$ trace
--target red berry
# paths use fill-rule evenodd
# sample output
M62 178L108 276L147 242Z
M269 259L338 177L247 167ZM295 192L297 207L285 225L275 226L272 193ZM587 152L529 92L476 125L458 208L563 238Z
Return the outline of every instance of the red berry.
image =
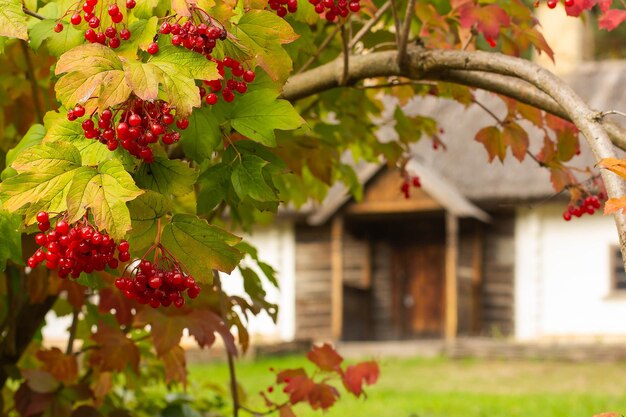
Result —
M38 225L38 229L43 232L47 231L50 227L50 223L48 221L41 223L41 221Z
M131 32L127 29L121 29L119 35L120 33L120 37L122 40L126 40L130 39L131 35Z
M116 14L112 16L111 15L111 20L115 23L120 23L123 19L124 18L122 13L121 12Z
M69 231L69 224L66 222L62 220L61 220L59 221L58 221L55 227L56 231L60 234L62 235L66 235Z
M252 70L248 70L243 73L243 79L248 83L253 82L255 78L255 74Z
M54 27L54 32L59 33L63 31L63 24L59 22L57 22Z
M40 233L35 236L35 242L39 245L41 246L46 244L47 242L47 238L45 234L41 233Z
M118 251L121 252L128 252L129 250L129 244L126 240L122 240L118 246Z
M135 113L129 116L128 123L131 125L129 126L135 127L139 126L142 122L142 117Z
M158 52L159 48L157 43L154 42L150 44L147 49L147 52L152 55L156 54Z
M48 213L44 211L41 211L37 213L36 218L39 223L45 223L49 221L49 217Z
M90 27L95 29L95 28L99 27L100 23L100 19L97 17L95 16L90 19L89 20L88 24Z
M136 1L134 0L126 0L126 8L129 9L133 9L136 5Z
M73 25L77 25L81 23L82 19L80 14L79 13L75 13L71 16L70 21Z
M126 262L130 260L130 256L129 252L120 252L118 256L119 261L122 262Z
M119 47L120 45L120 39L116 37L109 39L109 41L108 43L110 48L115 49Z
M112 4L108 6L108 13L111 17L119 13L119 8L116 4Z
M176 121L176 124L179 129L184 130L188 127L189 123L188 119L184 118L183 118Z
M216 104L218 101L218 97L217 95L213 93L210 93L206 95L205 100L207 104L212 105Z
M85 112L85 110L83 106L79 104L78 104L74 107L73 112L76 117L80 117L84 116Z
M85 39L91 43L95 43L97 39L97 35L96 33L93 29L90 29L86 30L84 35Z

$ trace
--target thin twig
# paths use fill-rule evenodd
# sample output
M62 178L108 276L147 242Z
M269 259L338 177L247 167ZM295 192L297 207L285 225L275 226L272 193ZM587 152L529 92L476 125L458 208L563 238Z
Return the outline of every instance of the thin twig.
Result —
M21 41L20 43L23 55L25 60L26 66L26 74L30 84L33 97L33 101L36 118L39 123L43 123L43 113L39 97L40 97L39 87L35 76L33 63L31 57L28 45L26 41Z
M22 8L22 9L25 14L38 19L40 20L44 20L47 19L43 16L37 13L30 10L23 5Z
M392 87L410 85L436 86L438 82L426 81L393 81L388 83L362 86L351 86L352 88L361 90L370 89L375 89Z
M401 32L399 39L398 48L398 61L401 65L404 62L407 54L407 50L408 40L410 33L410 29L415 7L415 0L409 0L407 6L405 17Z
M391 0L388 0L384 5L380 7L373 17L373 18L366 22L366 23L356 34L352 39L349 44L349 48L352 49L369 31L380 19L384 14L391 6Z
M234 361L234 357L228 348L226 349L230 379L230 388L233 401L233 417L238 417L240 407L238 391L238 386ZM217 270L213 270L214 284L218 288L220 300L220 307L222 318L225 319L226 315L226 306L219 273Z
M348 35L345 24L341 24L341 36L342 40L343 60L343 71L341 80L340 85L346 85L348 80L349 68L349 60L350 50L348 44L349 44Z
M461 50L466 50L470 44L473 38L474 38L474 34L471 30L469 36L466 40L462 46Z
M593 116L595 120L600 120L604 118L605 116L610 115L619 115L623 117L626 117L626 113L616 110L608 110L610 111L605 111L599 112Z
M323 50L329 45L332 40L340 30L340 26L336 25L332 32L328 35L319 47L315 54L308 59L303 66L295 73L297 74L302 72L306 70L311 64L315 62L320 55Z
M72 321L69 330L69 336L66 351L66 355L71 355L73 352L73 347L76 336L76 334L80 310L74 307L72 315Z
M396 2L395 0L390 0L392 9L392 13L394 21L395 31L396 45L399 45L400 41L399 37L401 32L401 23L399 18L398 13Z
M496 120L498 124L503 125L504 123L504 121L502 120L489 109L484 105L478 101L479 100L474 99L473 102L480 107L492 117Z

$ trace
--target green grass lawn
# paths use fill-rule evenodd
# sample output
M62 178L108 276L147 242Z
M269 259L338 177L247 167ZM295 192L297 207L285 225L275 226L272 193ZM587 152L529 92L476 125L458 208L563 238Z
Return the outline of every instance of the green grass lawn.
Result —
M295 408L298 416L315 416L336 417L344 416L375 417L383 416L408 417L590 417L601 412L616 411L626 414L626 363L608 364L603 363L587 364L539 361L503 361L467 360L457 361L440 358L436 359L380 359L381 377L377 385L368 388L368 399L355 399L342 391L342 399L327 413L300 406ZM248 405L263 409L256 393L272 383L273 375L267 368L281 369L308 365L303 357L267 358L252 361L243 361L238 366L238 380L248 394ZM222 363L192 365L190 379L196 389L205 384L217 383L226 386L228 379L227 366Z

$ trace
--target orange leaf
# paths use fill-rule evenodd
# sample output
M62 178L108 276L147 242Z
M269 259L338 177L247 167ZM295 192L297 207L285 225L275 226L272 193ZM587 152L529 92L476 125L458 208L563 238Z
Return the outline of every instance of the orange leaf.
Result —
M43 363L43 370L49 373L58 380L67 384L72 382L78 377L78 365L76 357L73 355L67 355L57 348L53 348L49 350L44 349L40 350L36 353L36 357Z
M623 178L626 178L626 159L606 158L599 161L599 166L607 169Z
M618 211L622 209L626 208L626 197L621 197L619 198L611 198L607 201L606 202L604 208L604 214L610 214Z
M289 405L284 405L279 408L279 417L296 417L296 416L292 409Z
M102 313L107 313L114 309L116 319L120 325L130 325L133 319L132 308L136 307L136 303L127 297L120 291L116 289L105 287L100 290L99 295L99 301L98 310Z
M187 381L187 374L185 352L183 348L179 346L176 346L160 357L165 368L165 375L166 383L170 383L175 381L180 382L186 387Z
M506 147L502 139L502 133L498 128L494 126L482 128L475 136L475 140L483 144L489 156L489 162L492 162L496 155L502 163L506 155Z
M321 346L314 346L311 350L307 355L308 359L315 364L322 370L327 371L340 371L340 366L343 360L343 359L333 348L330 344L325 343Z
M357 397L361 395L363 391L363 383L370 385L374 384L378 379L380 372L378 364L374 361L369 361L350 366L347 368L343 379L345 387Z
M328 384L324 383L319 383L314 385L309 394L308 400L312 408L315 409L321 408L321 409L325 410L331 407L336 401L339 396L339 394L336 388Z
M295 404L308 398L310 392L314 389L315 384L301 367L297 369L293 369L285 370L277 374L277 383L285 383L284 393L289 394L290 402L291 404Z
M502 141L505 146L510 146L513 154L521 163L524 159L529 145L529 138L527 133L519 124L512 122L505 126L502 132Z

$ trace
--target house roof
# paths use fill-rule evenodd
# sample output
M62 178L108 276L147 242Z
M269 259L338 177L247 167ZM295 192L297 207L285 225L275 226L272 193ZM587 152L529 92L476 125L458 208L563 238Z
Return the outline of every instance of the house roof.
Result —
M475 134L483 127L493 125L493 118L484 110L476 105L465 107L453 101L429 97L415 97L404 108L406 115L421 115L434 117L445 131L441 137L447 149L433 150L431 141L425 138L411 147L412 161L406 168L419 167L418 176L429 175L448 185L470 205L463 205L470 212L476 213L474 204L488 205L496 202L500 204L517 204L545 199L554 195L548 171L529 158L520 163L509 152L503 164L497 159L489 164L487 154L482 144L474 140ZM582 64L576 71L565 78L578 94L589 103L592 108L600 110L626 110L626 95L623 90L626 83L626 61L602 61ZM344 186L340 184L333 187L324 203L309 215L308 222L319 224L351 199ZM499 117L505 117L506 108L500 99L490 93L478 91L475 98ZM587 146L582 143L581 154L573 159L568 165L582 167L593 166L596 162ZM358 178L366 183L384 164L361 164L356 167ZM529 124L523 125L529 133L531 141L530 150L534 153L538 152L542 144L543 132ZM392 124L387 124L378 131L381 140L392 140L397 137ZM391 120L395 105L394 98L389 96L387 117ZM426 190L436 198L437 190ZM615 122L621 123L616 117Z

